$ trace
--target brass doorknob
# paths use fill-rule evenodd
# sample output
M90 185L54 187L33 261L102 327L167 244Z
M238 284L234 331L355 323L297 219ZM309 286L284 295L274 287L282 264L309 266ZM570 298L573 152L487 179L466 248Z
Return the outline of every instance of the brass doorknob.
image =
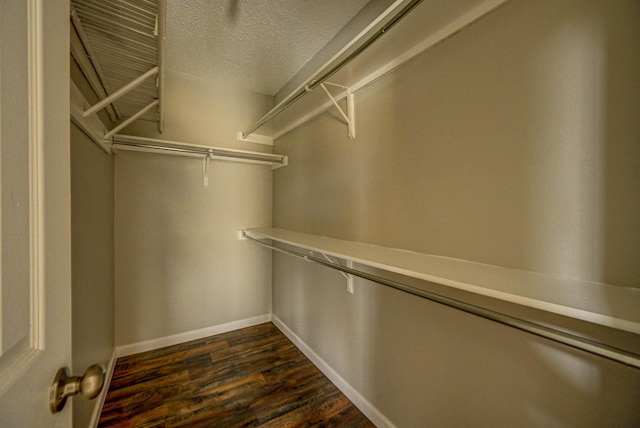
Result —
M69 377L69 369L65 367L60 369L57 373L51 386L50 393L50 409L52 413L56 413L62 410L66 403L67 398L80 393L88 399L92 399L98 396L103 387L105 379L105 370L103 366L96 364L89 367L82 376Z

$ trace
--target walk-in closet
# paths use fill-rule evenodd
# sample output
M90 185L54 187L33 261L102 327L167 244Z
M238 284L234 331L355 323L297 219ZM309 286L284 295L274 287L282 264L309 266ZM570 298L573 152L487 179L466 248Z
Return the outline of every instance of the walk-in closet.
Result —
M640 3L636 0L271 0L2 0L0 56L1 277L0 290L0 426L118 427L239 426L455 427L640 427Z

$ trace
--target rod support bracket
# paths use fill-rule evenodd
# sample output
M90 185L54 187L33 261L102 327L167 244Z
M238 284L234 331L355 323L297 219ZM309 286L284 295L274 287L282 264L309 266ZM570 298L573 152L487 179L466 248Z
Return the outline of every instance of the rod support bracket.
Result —
M348 135L348 139L355 139L355 114L354 95L348 87L327 82L324 82L319 84L345 121L347 125ZM346 113L338 103L334 96L329 91L326 86L328 85L339 87L346 90Z
M347 291L351 294L355 293L354 292L353 281L354 279L352 274L347 273L343 271L338 272L347 280L346 287ZM331 259L327 254L323 253L319 253L329 262L333 264L338 264L338 262ZM350 260L345 260L345 266L350 269L353 269L353 262Z

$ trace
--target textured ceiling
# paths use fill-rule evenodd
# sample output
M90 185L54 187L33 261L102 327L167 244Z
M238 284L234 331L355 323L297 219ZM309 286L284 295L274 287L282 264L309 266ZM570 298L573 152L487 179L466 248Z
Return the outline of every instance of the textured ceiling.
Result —
M290 79L366 4L366 0L167 0L166 61L165 65L168 72L184 73L227 85L241 88L269 95L273 95Z

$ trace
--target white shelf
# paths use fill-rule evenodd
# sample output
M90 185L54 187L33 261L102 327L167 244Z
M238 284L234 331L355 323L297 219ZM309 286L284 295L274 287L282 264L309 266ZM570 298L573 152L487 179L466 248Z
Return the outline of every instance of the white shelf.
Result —
M246 230L248 236L258 239L267 239L361 264L490 297L634 333L640 334L640 289L615 286L606 284L589 282L519 270L505 268L446 257L423 254L410 251L330 238L273 228L260 228Z

